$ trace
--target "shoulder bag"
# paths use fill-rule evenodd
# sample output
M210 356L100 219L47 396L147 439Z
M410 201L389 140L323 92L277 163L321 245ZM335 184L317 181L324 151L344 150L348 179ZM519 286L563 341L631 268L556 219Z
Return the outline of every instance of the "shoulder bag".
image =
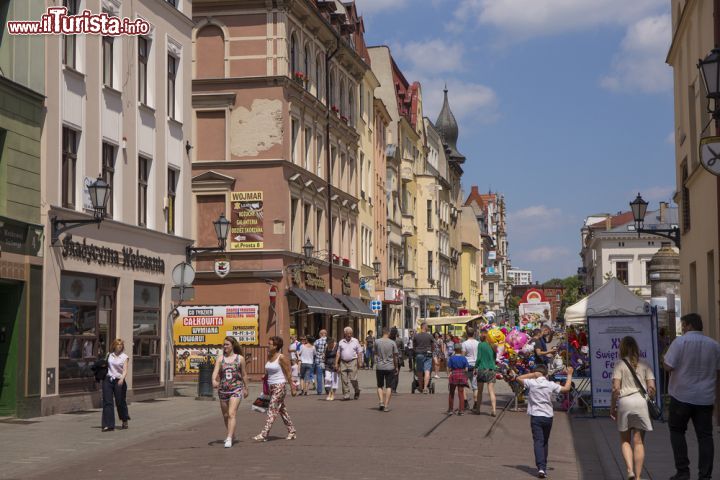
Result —
M625 359L622 360L626 365L632 374L637 387L640 393L645 399L647 403L648 407L649 414L653 419L657 420L662 417L662 412L660 408L654 399L650 397L640 381L634 369L629 362Z

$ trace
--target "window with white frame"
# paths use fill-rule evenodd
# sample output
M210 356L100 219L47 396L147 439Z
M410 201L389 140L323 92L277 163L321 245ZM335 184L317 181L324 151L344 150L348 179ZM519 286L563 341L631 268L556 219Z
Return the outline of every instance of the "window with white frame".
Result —
M74 209L76 205L76 173L78 153L78 143L79 132L64 126L62 132L62 188L61 192L62 198L62 206L65 208Z
M176 80L177 76L179 59L171 54L167 54L167 107L168 117L172 119L176 119Z
M63 64L74 69L77 68L77 43L78 35L63 35ZM79 6L80 0L63 0L63 4L67 9L67 15L78 15L79 11Z
M114 37L110 36L104 36L102 39L102 51L103 73L103 85L113 88L114 84L113 80L114 70Z
M138 226L147 227L148 211L148 193L150 173L151 163L150 159L140 156L138 160L138 197L137 201L138 213Z
M323 156L325 146L324 145L324 140L322 135L318 135L316 139L316 149L315 147L316 155L316 173L319 177L323 178L323 168L324 154Z
M311 203L304 203L303 208L303 244L308 238L313 242L312 235L313 231L312 226L313 209Z
M144 37L140 36L138 38L138 101L144 105L148 105L148 83L149 79L148 74L148 69L150 50L150 40Z
M365 157L363 152L360 152L360 194L362 198L366 198L366 190L367 186L365 172Z

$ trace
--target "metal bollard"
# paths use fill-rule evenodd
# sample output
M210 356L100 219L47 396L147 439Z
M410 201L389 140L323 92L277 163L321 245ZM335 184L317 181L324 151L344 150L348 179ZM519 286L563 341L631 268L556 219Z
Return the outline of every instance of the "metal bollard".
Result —
M198 382L198 399L213 399L213 394L212 375L214 368L213 364L207 360L200 364L198 368L199 369Z

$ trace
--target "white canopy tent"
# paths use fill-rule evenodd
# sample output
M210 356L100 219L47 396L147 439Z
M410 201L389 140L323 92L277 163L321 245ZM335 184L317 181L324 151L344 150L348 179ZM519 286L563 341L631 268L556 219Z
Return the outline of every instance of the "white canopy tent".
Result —
M590 295L577 303L567 308L565 312L565 325L573 325L586 323L588 316L642 315L647 313L646 308L646 302L634 294L621 282L616 278L613 277L602 286Z
M439 326L457 324L464 324L477 319L482 318L482 315L472 315L468 316L460 316L440 317L418 318L417 321L418 325L420 325L424 322L426 322L428 326Z

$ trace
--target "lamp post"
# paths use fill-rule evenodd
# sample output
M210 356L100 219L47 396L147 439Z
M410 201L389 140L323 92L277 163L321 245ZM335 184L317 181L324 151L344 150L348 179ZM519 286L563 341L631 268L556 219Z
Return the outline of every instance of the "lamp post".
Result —
M374 274L370 276L362 276L360 277L360 281L361 283L365 282L369 280L375 279L380 276L381 266L381 265L380 261L376 257L373 263L372 262L373 270Z
M108 201L111 193L111 186L103 180L100 175L96 180L88 186L88 190L93 210L93 218L89 219L71 220L58 219L56 215L51 218L51 224L52 228L51 235L51 244L55 244L59 239L59 235L67 231L84 225L95 224L99 225L104 219Z
M697 67L700 71L706 91L706 97L714 102L714 108L711 109L708 103L708 110L716 121L720 119L720 109L717 107L720 100L720 49L715 48L703 59L698 61Z
M680 231L677 226L667 229L644 229L644 220L648 207L648 203L641 196L639 192L634 201L630 202L630 206L632 211L635 225L635 230L638 234L638 238L643 233L645 233L661 237L666 238L674 242L676 247L680 249L681 242Z
M192 258L192 257L199 253L220 252L224 251L226 247L226 241L230 227L230 221L226 219L224 213L221 213L219 217L213 224L218 242L218 247L198 247L186 246L186 260L189 264Z

